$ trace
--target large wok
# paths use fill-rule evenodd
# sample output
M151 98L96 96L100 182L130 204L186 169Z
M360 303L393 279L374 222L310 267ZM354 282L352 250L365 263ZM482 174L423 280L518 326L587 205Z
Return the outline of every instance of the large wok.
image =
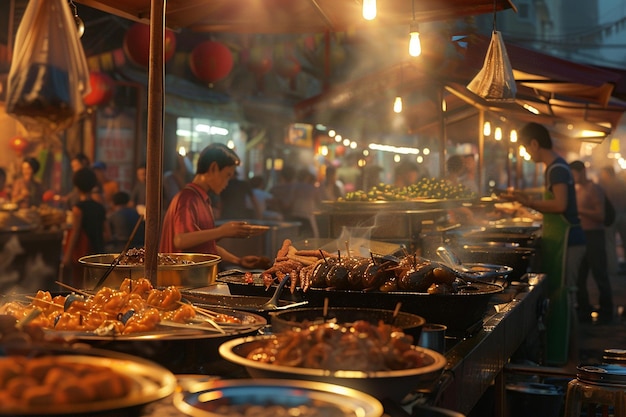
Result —
M321 288L309 288L306 292L298 288L292 296L299 301L308 301L308 307L323 307L327 298L329 307L350 307L394 310L400 301L402 311L424 317L428 323L446 324L450 333L464 334L481 324L483 318L488 311L489 302L493 295L503 291L503 287L499 285L485 282L476 282L456 293L448 294L433 294L414 292L393 292L340 290ZM256 276L253 283L245 282L244 277L231 275L227 281L229 289L232 294L256 294L260 291L266 291L260 277Z

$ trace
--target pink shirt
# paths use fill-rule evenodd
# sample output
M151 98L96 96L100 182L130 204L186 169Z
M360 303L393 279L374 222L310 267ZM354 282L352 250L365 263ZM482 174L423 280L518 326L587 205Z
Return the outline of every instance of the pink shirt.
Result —
M194 183L189 183L175 196L169 206L165 216L162 228L159 253L168 253L183 252L174 246L174 237L178 234L215 228L213 213L210 204L210 199L206 191ZM190 253L204 253L217 255L217 246L215 240L212 240L188 249L184 251Z

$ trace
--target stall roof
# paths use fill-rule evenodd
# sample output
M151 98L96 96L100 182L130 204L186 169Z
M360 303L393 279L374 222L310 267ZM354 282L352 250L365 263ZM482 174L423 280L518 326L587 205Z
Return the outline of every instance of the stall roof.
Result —
M580 64L548 55L512 44L505 44L518 89L515 102L487 101L468 90L465 86L481 68L489 45L489 38L482 36L470 36L466 53L447 74L439 75L428 70L416 60L397 63L362 77L331 88L327 91L298 103L295 108L298 117L315 117L320 114L331 114L329 110L350 109L361 117L373 117L373 113L384 114L380 106L390 106L383 99L385 92L401 91L404 97L417 93L432 99L433 103L422 100L413 103L405 101L405 121L409 132L424 132L438 127L441 122L440 108L436 103L439 98L432 89L445 89L449 93L446 98L448 122L469 117L481 110L524 122L534 120L550 125L561 125L575 124L582 129L599 131L609 134L616 128L626 108L626 103L612 96L616 85L621 79L621 74L604 69ZM538 110L539 116L527 110L528 104ZM477 110L473 114L465 110L469 105Z
M171 28L187 28L195 31L210 32L254 33L287 33L342 32L369 25L379 26L404 24L409 25L413 17L413 4L415 17L418 22L443 20L493 12L495 6L497 10L515 8L511 0L400 0L378 1L376 19L367 23L362 17L360 1L352 0L168 0L166 10L166 25ZM142 20L148 22L150 17L150 0L75 0L79 3L133 20Z

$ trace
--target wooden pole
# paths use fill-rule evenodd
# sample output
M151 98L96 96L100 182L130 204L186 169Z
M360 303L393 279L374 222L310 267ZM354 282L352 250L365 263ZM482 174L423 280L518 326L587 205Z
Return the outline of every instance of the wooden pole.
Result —
M145 253L145 276L153 285L157 285L157 272L158 252L160 237L162 189L163 146L164 140L163 136L164 128L163 120L164 114L165 75L164 54L165 19L166 0L151 0L150 33L150 46L148 84L147 124L146 191Z

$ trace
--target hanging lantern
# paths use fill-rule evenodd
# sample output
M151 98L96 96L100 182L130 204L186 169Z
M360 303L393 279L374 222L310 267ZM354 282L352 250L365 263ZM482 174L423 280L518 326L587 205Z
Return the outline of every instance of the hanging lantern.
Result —
M11 138L9 142L9 146L17 153L20 154L25 150L28 145L28 141L23 137L19 135L17 135L12 138Z
M124 37L123 48L126 56L137 65L144 67L148 67L149 63L150 43L150 26L142 23L135 23L129 28ZM166 29L164 43L164 61L166 62L174 55L176 44L176 37L173 31Z
M82 98L84 102L87 106L95 106L108 103L113 96L115 85L114 81L107 74L99 72L91 72L89 78L90 88L90 92Z
M250 49L242 51L242 61L251 71L260 76L264 75L271 70L273 66L272 53L269 48L261 46L256 46Z
M190 68L194 75L199 79L205 82L213 83L222 80L229 74L233 67L233 57L229 48L220 42L210 41L205 41L196 46L192 51L190 58Z

